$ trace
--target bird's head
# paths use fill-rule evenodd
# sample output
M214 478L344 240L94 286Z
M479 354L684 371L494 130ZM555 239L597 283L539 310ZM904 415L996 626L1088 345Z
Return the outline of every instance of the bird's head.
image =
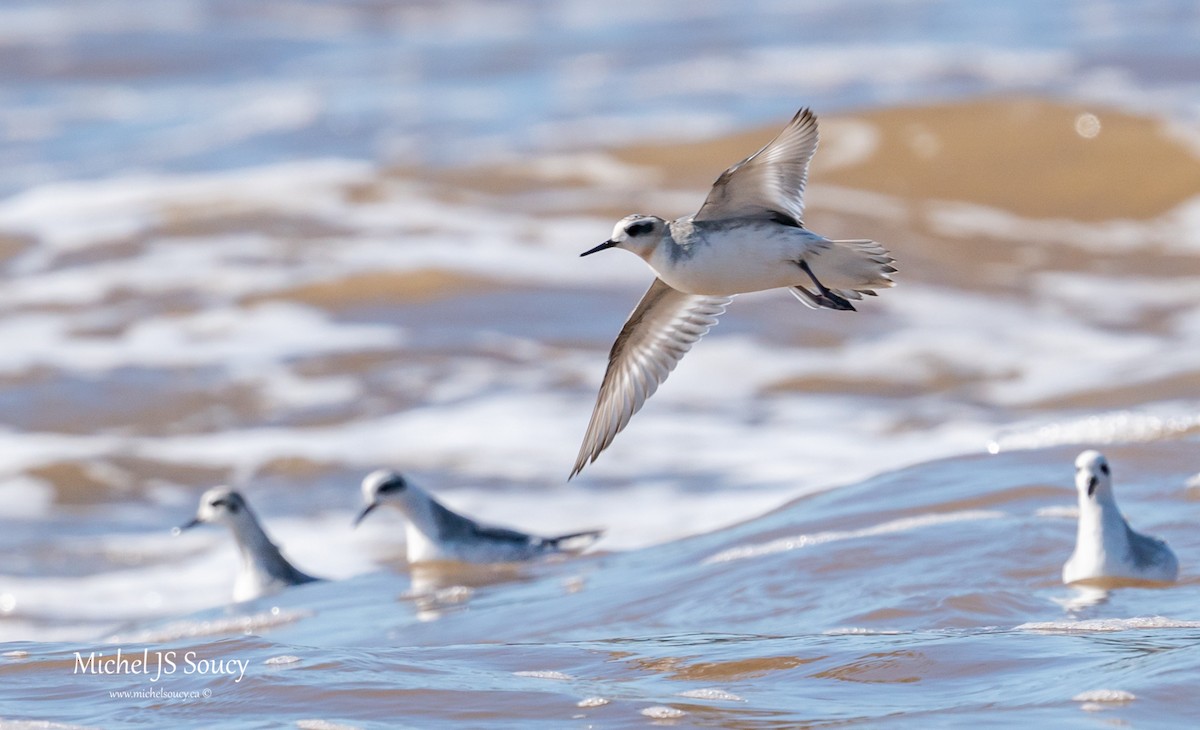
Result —
M238 520L245 519L248 514L248 507L240 493L226 486L219 486L208 490L201 496L196 515L192 520L176 528L176 532L186 530L203 523L211 524L218 523L230 525Z
M1111 473L1109 465L1104 455L1094 450L1089 450L1081 453L1075 460L1076 473L1075 480L1077 489L1081 495L1085 495L1089 498L1095 498L1100 495L1111 495Z
M400 502L413 491L406 479L398 473L390 470L381 469L368 474L362 481L361 488L363 496L364 506L354 521L355 527L372 511L382 504L389 501Z
M610 248L621 248L632 252L645 259L651 255L667 231L667 224L665 220L654 216L635 214L624 218L615 225L611 238L580 255L585 256Z

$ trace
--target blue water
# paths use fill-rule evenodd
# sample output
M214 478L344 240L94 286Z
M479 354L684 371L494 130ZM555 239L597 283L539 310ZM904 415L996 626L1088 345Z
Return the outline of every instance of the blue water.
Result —
M336 583L316 584L244 606L122 629L106 641L65 644L12 642L0 666L0 699L7 717L39 717L105 727L137 723L131 712L184 728L236 722L241 727L274 727L314 719L360 727L494 726L640 726L645 708L670 706L683 726L774 727L816 725L955 727L967 723L1089 727L1099 720L1174 727L1200 710L1189 683L1200 666L1196 579L1168 589L1121 589L1070 605L1083 592L1059 585L1056 573L1073 540L1073 520L1038 512L1072 504L1067 448L933 462L814 496L737 527L653 548L538 565L439 600L415 588L406 571L375 572ZM1176 486L1187 474L1155 466L1190 459L1194 443L1140 447L1140 473L1121 484L1130 512L1172 543L1186 562L1200 550L1188 513L1193 505ZM92 674L82 663L93 651L113 657L119 647L126 655L155 657L150 666L113 675ZM805 535L815 542L726 562L711 561L726 550ZM1088 708L1079 695L1104 689L1133 697ZM109 692L154 691L201 695L147 698L112 696ZM200 660L238 665L227 675L195 669ZM238 616L265 622L239 638ZM593 696L609 703L582 709L576 703ZM1130 449L1116 449L1114 463L1129 463ZM690 698L680 692L717 690L720 694ZM933 519L878 527L918 516Z
M588 3L523 0L500 5L466 2L381 4L295 1L264 5L208 0L104 4L62 0L13 0L0 9L0 25L11 28L0 43L0 131L0 194L49 180L98 177L137 170L207 170L325 156L351 157L405 166L444 165L654 136L699 135L772 122L805 103L826 113L1020 91L1102 100L1194 120L1200 79L1199 11L1193 3L1043 2L746 2L737 7L679 2Z

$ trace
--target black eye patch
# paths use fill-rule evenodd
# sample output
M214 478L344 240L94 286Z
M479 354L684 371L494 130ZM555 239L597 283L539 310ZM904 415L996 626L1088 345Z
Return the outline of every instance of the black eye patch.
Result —
M647 220L634 223L625 228L627 235L634 237L650 232L654 227L653 222Z
M406 481L402 478L395 478L381 484L378 491L384 493L389 493L402 491L407 486Z
M1100 471L1106 476L1110 474L1109 466L1105 463L1101 463L1099 466Z
M223 506L226 507L231 514L236 514L239 509L237 502L231 499L225 498L214 500L210 505L215 508Z

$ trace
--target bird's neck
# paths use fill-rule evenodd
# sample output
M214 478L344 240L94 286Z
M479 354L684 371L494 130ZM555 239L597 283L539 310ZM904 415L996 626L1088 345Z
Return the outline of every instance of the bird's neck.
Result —
M436 508L431 497L409 504L405 511L407 520L406 529L406 549L407 559L411 562L417 562L442 559L446 557L446 552L434 513Z
M230 524L239 550L242 566L244 570L275 574L281 566L286 565L286 561L278 549L271 541L252 514L248 512L239 519Z
M408 532L417 531L429 539L436 540L439 536L438 524L435 518L435 507L433 498L423 493L419 498L413 498L414 494L404 501L403 509L408 523Z

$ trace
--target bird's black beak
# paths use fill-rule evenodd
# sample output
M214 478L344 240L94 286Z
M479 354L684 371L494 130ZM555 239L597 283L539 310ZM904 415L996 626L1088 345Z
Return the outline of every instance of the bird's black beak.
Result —
M201 520L197 517L184 524L172 529L172 534L177 535L198 525L201 524Z
M593 248L580 254L581 257L587 256L613 247L617 245L615 241L610 239Z
M354 520L352 524L353 527L357 527L362 520L379 505L379 502L372 502L365 507L357 516Z
M1092 475L1089 479L1087 492L1089 496L1093 496L1096 487L1098 483L1098 480L1096 476Z

